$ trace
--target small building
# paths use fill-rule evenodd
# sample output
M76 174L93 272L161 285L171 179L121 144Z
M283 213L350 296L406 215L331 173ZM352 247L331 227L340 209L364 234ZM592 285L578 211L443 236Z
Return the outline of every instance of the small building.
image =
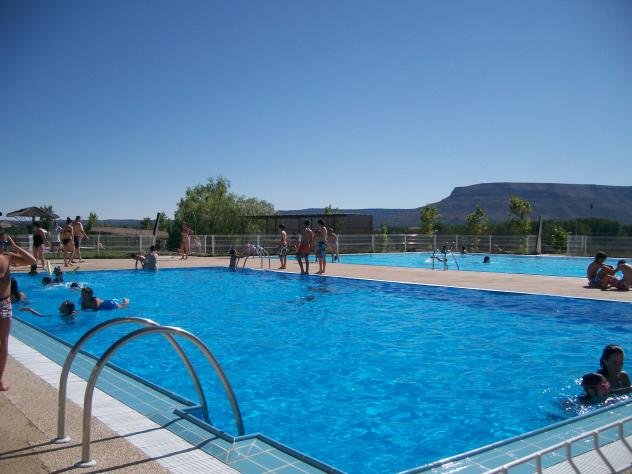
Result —
M316 225L318 220L322 219L328 228L333 228L337 234L373 234L373 216L369 214L356 214L346 213L324 214L280 214L257 216L244 216L243 220L254 222L263 222L264 228L262 231L265 235L273 235L278 233L278 225L282 223L289 234L300 233L303 228L303 223L306 219L310 221L312 226Z
M146 229L130 228L106 226L93 226L90 233L95 234L101 234L121 236L132 237L140 236L149 237L153 235L153 229ZM167 239L169 235L166 231L157 230L156 235L156 239Z

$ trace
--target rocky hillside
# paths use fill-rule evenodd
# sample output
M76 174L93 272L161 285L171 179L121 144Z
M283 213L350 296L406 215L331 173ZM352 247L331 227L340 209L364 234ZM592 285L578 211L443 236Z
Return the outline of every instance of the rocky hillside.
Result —
M578 218L596 217L614 220L627 224L632 223L632 186L617 186L541 183L484 183L468 186L455 188L448 197L436 203L430 204L437 207L445 222L453 224L465 223L465 216L473 211L477 204L487 211L490 221L495 222L508 220L508 205L510 197L515 195L530 202L532 206L532 219L537 219L540 215L545 219L570 220ZM383 224L388 226L407 227L419 225L420 207L411 209L345 209L340 212L351 213L373 214L376 229ZM320 213L323 209L305 209L293 211L281 211L293 213Z

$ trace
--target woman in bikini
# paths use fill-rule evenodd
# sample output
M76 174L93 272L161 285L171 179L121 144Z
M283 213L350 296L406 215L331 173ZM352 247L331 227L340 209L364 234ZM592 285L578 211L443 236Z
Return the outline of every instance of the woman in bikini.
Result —
M64 226L60 234L64 259L64 266L71 266L72 264L71 260L74 254L75 249L74 240L74 233L72 225L72 220L68 217L66 222L66 226Z
M42 262L41 263L42 268L45 268L44 251L44 244L47 238L47 232L41 228L41 222L33 222L33 254L36 260L36 267L38 262Z
M181 256L181 260L185 260L188 258L188 254L190 250L190 236L194 234L193 230L184 223L182 223L181 240L180 250Z

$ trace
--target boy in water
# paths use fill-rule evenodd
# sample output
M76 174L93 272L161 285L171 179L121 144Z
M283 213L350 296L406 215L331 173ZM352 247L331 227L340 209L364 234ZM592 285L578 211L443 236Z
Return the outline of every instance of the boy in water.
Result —
M62 316L74 316L78 314L78 312L75 308L75 304L69 300L64 300L66 301L62 302L59 308L59 311ZM22 307L19 311L29 312L37 316L46 316L31 307Z
M238 258L236 250L232 247L229 252L230 259L229 264L229 270L235 271L237 270Z
M598 373L588 373L583 376L581 384L584 389L585 393L583 396L579 397L579 402L587 404L598 404L606 401L610 392L610 384L604 376Z

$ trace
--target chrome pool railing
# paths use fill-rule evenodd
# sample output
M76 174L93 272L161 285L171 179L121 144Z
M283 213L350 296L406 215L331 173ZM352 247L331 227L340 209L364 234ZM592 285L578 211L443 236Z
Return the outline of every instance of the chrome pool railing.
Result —
M189 332L177 327L161 326L149 326L134 331L120 338L109 347L99 359L93 369L87 384L84 400L83 420L82 453L81 459L75 466L80 467L89 467L95 465L96 461L90 459L91 416L92 412L92 401L95 385L100 374L105 365L117 350L129 342L144 335L155 333L181 336L196 345L211 364L220 380L227 395L235 418L238 435L241 436L245 434L242 417L234 393L226 376L218 362L206 345L198 338Z
M593 446L591 451L596 452L604 466L610 473L621 472L621 468L628 468L632 466L632 448L626 438L624 431L624 424L632 422L632 416L630 416L595 429L536 452L506 464L498 468L489 471L485 474L509 474L511 470L526 463L535 461L535 471L539 474L543 473L542 456L564 448L565 456L565 460L570 466L572 471L580 473L581 471L574 461L572 451L572 445L588 438L592 438L592 442ZM619 443L618 448L623 448L627 449L628 453L627 461L623 460L623 466L614 465L614 461L610 459L603 451L604 446L600 446L599 439L599 434L612 429L616 429L618 434L618 438L608 444ZM621 456L619 453L617 456L619 462L621 462Z
M128 323L135 323L147 326L159 326L159 324L149 319L136 317L122 317L106 321L88 330L74 345L69 352L66 358L61 372L59 386L57 436L51 441L58 444L70 442L70 438L65 435L66 406L67 390L67 381L72 364L80 350L90 338L101 331L111 326ZM201 404L203 416L206 421L210 422L207 403L199 379L190 361L180 346L171 335L167 334L164 336L174 348L186 367L191 377Z
M173 336L177 335L190 341L200 350L212 366L221 383L228 398L235 418L238 435L245 435L241 413L231 386L218 361L202 340L189 332L177 327L163 326L149 319L134 317L124 317L106 321L94 327L85 333L75 344L68 353L61 372L59 388L57 437L51 441L57 443L67 443L71 439L65 435L67 381L72 363L83 345L97 333L110 326L127 323L136 323L145 326L117 339L100 357L93 368L88 380L84 396L83 430L82 441L82 458L75 466L80 467L87 467L95 465L96 461L90 460L90 445L92 400L97 380L104 367L117 350L132 340L147 334L162 334L175 349L188 371L192 379L199 398L204 420L210 424L208 405L199 378L188 357Z

